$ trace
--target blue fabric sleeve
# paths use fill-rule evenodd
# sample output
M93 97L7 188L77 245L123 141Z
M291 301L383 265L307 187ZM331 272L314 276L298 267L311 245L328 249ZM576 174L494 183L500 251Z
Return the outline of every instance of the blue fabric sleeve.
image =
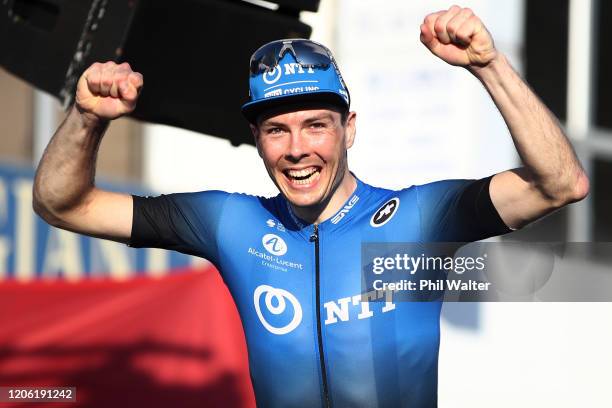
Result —
M216 264L218 259L217 240L217 233L224 205L230 194L219 191L206 191L204 192L163 195L156 197L147 197L133 196L133 219L131 237L128 245L139 248L144 247L162 248L203 257Z
M489 186L492 176L478 180L445 180L423 185L417 187L417 197L420 214L422 237L423 241L442 242L471 242L507 233L511 231L505 224L492 203L489 192Z

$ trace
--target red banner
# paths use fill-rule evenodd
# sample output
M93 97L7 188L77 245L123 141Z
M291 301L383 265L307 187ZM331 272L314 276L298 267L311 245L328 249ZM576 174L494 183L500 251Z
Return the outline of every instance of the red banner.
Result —
M106 407L110 406L183 407L221 406L226 407L255 407L247 363L247 353L239 317L225 286L213 267L203 271L185 270L159 279L142 277L122 282L107 280L86 280L73 283L64 281L4 282L0 283L0 386L23 387L76 387L77 403L45 404L52 407L67 406Z

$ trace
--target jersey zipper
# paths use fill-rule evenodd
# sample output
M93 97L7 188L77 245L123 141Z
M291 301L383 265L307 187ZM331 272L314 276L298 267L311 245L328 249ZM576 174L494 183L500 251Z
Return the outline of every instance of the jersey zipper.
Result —
M310 237L310 241L314 242L315 252L315 279L316 301L317 336L318 340L318 346L320 367L321 371L324 405L327 408L331 408L331 403L328 389L326 368L324 354L322 334L321 307L320 273L319 242L319 236L318 225L314 223L314 228L312 236Z

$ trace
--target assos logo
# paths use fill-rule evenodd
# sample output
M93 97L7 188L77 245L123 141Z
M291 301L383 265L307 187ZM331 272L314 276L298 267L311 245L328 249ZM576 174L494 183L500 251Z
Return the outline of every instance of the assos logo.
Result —
M398 197L394 197L381 206L373 215L370 221L370 225L376 228L381 226L387 223L394 215L399 207L400 201Z
M263 326L272 333L278 335L284 335L294 330L300 323L302 319L302 309L300 304L295 296L286 290L276 288L266 285L259 285L254 292L254 304L256 312ZM265 294L264 302L267 309L271 314L278 315L282 314L287 308L287 300L293 308L293 317L287 325L280 327L275 327L268 322L263 315L260 304L260 297Z
M270 253L274 255L279 256L284 255L287 251L288 247L282 238L274 234L267 234L262 237L262 243L265 249Z

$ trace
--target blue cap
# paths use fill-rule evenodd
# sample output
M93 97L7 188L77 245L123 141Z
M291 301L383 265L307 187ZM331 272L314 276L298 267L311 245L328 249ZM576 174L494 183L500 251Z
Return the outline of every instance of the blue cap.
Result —
M302 102L323 102L349 109L350 105L350 97L339 70L332 57L328 67L304 67L298 63L292 53L287 52L273 69L257 75L251 74L249 81L250 89L248 102L242 106L242 114L253 124L259 115L267 110L282 106L287 103Z

